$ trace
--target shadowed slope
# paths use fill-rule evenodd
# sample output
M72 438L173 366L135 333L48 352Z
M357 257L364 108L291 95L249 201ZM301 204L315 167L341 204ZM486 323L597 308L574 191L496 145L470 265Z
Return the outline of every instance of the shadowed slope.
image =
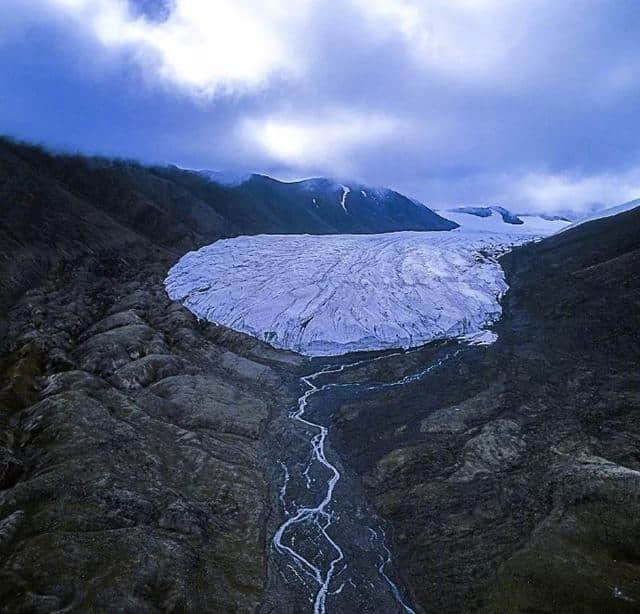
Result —
M416 602L427 611L469 612L635 612L640 602L640 455L640 376L640 210L586 224L536 244L517 248L501 259L511 288L503 300L504 317L494 327L500 338L493 346L468 349L423 380L379 393L341 400L333 411L331 431L345 463L361 476L373 503L394 528L398 566L403 567ZM391 378L433 361L427 347L422 353L393 357L358 376L362 379Z

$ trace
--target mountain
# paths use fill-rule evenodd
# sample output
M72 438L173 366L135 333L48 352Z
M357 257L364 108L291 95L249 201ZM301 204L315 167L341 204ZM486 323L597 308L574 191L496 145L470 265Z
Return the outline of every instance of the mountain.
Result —
M215 184L226 189L226 198L236 206L228 208L226 214L238 225L246 225L250 219L258 232L328 234L351 233L371 233L407 230L449 230L456 227L454 223L441 217L420 203L391 190L383 188L374 188L351 182L340 183L326 178L317 178L294 182L282 182L266 176L255 174L242 178L201 171L200 175L208 178Z
M389 521L389 531L394 537L394 565L401 570L412 602L424 611L500 613L551 612L636 612L640 601L640 454L640 378L640 208L585 224L516 249L500 258L510 288L502 300L503 316L492 328L498 336L494 344L470 348L455 342L430 344L413 353L401 353L362 364L329 380L336 395L345 382L367 382L359 389L345 387L334 403L327 394L307 420L323 420L346 475L357 474L377 512Z
M315 218L291 209L301 192L271 215L265 203L288 186L262 177L232 189L177 168L148 168L130 162L52 155L40 149L1 141L0 148L0 599L3 611L262 612L309 612L331 569L325 592L327 611L566 612L635 612L640 602L640 426L640 337L640 208L599 219L512 250L499 259L510 290L501 298L503 317L493 325L496 341L483 347L458 339L443 339L412 349L309 359L198 318L166 295L166 273L185 253L225 237L330 224L330 211L347 218L351 194L332 181L323 189L327 212ZM528 224L505 224L501 216L456 215L522 230ZM456 240L465 227L441 235ZM470 287L469 300L484 299Z
M210 612L255 611L264 598L267 558L264 542L271 505L271 483L263 466L272 407L289 407L295 400L291 392L301 359L224 328L203 323L167 297L163 284L168 269L185 251L242 230L170 176L185 177L181 170L151 170L133 163L71 156L54 156L37 148L0 141L0 538L0 611L49 612L53 611ZM188 176L185 180L210 195L209 181Z

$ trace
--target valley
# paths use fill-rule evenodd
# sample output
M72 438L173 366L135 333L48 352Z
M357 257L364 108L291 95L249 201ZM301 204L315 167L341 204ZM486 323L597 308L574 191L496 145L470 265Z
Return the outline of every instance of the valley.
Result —
M640 600L640 461L639 398L640 214L637 207L551 235L567 222L520 216L521 224L505 221L501 213L451 213L459 227L440 232L406 227L390 233L301 236L311 227L272 236L263 218L242 228L225 208L224 188L192 172L51 155L39 149L3 142L0 148L5 208L2 227L1 296L0 595L3 611L213 611L278 613L317 612L634 612ZM331 182L325 197L337 215L357 217L356 184L348 192ZM366 302L369 321L344 306ZM205 321L213 307L227 306L226 316ZM315 305L308 287L328 294ZM287 229L283 213L276 233Z
M0 614L636 614L640 612L640 137L640 2L439 0L0 0Z

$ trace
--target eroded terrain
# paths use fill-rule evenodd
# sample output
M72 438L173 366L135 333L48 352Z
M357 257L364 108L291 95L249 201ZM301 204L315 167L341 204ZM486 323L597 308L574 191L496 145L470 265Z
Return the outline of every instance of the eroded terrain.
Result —
M639 242L640 210L583 227L535 245L520 248L502 258L510 288L503 301L504 316L495 326L499 339L490 346L469 347L426 377L394 387L351 395L335 394L319 414L330 427L332 442L344 465L360 477L369 501L392 528L394 560L418 610L459 612L635 612L640 602L640 434L639 321L640 305ZM415 353L393 356L342 375L338 382L390 380L414 372L444 350L433 344Z
M273 411L286 405L288 375L300 362L297 357L281 353L231 332L198 323L190 313L166 298L160 276L147 270L112 291L107 282L81 284L73 290L46 288L29 293L11 313L13 346L2 391L3 421L0 546L3 559L0 574L0 597L3 612L46 612L66 608L85 611L252 611L261 603L266 571L266 522L271 506L271 495L264 471L264 432Z

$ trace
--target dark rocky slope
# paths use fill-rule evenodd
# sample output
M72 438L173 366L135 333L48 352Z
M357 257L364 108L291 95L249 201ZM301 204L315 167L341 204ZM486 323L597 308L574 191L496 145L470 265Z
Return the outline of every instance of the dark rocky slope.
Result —
M288 384L300 359L228 330L202 323L166 297L162 282L167 270L185 250L233 231L229 223L180 187L136 165L53 157L37 149L0 143L0 535L0 612L104 611L151 612L252 612L262 600L266 576L266 529L273 506L273 494L265 470L265 437L272 414L292 402Z
M375 188L350 182L346 185L324 178L285 183L263 175L252 175L240 185L227 188L228 215L245 229L250 221L260 232L325 234L330 233L370 233L406 230L449 230L455 228L457 224L443 218L426 207L392 190ZM181 175L182 180L189 179L189 175Z
M99 276L83 271L29 293L8 313L10 349L2 364L0 478L0 612L99 611L193 611L252 611L262 599L266 572L265 527L272 508L270 489L264 474L264 435L273 411L286 403L288 374L298 358L273 351L253 341L214 326L198 324L193 316L168 300L162 288L163 270L142 264L135 275Z
M496 327L500 340L492 346L467 348L420 381L382 391L334 400L331 426L332 440L344 463L361 476L371 501L394 528L396 560L422 611L470 612L636 612L640 607L640 266L640 209L591 223L536 244L520 247L501 259L511 287L503 302L504 316ZM419 352L379 362L343 377L374 381L398 378L436 360L455 345L429 345Z

